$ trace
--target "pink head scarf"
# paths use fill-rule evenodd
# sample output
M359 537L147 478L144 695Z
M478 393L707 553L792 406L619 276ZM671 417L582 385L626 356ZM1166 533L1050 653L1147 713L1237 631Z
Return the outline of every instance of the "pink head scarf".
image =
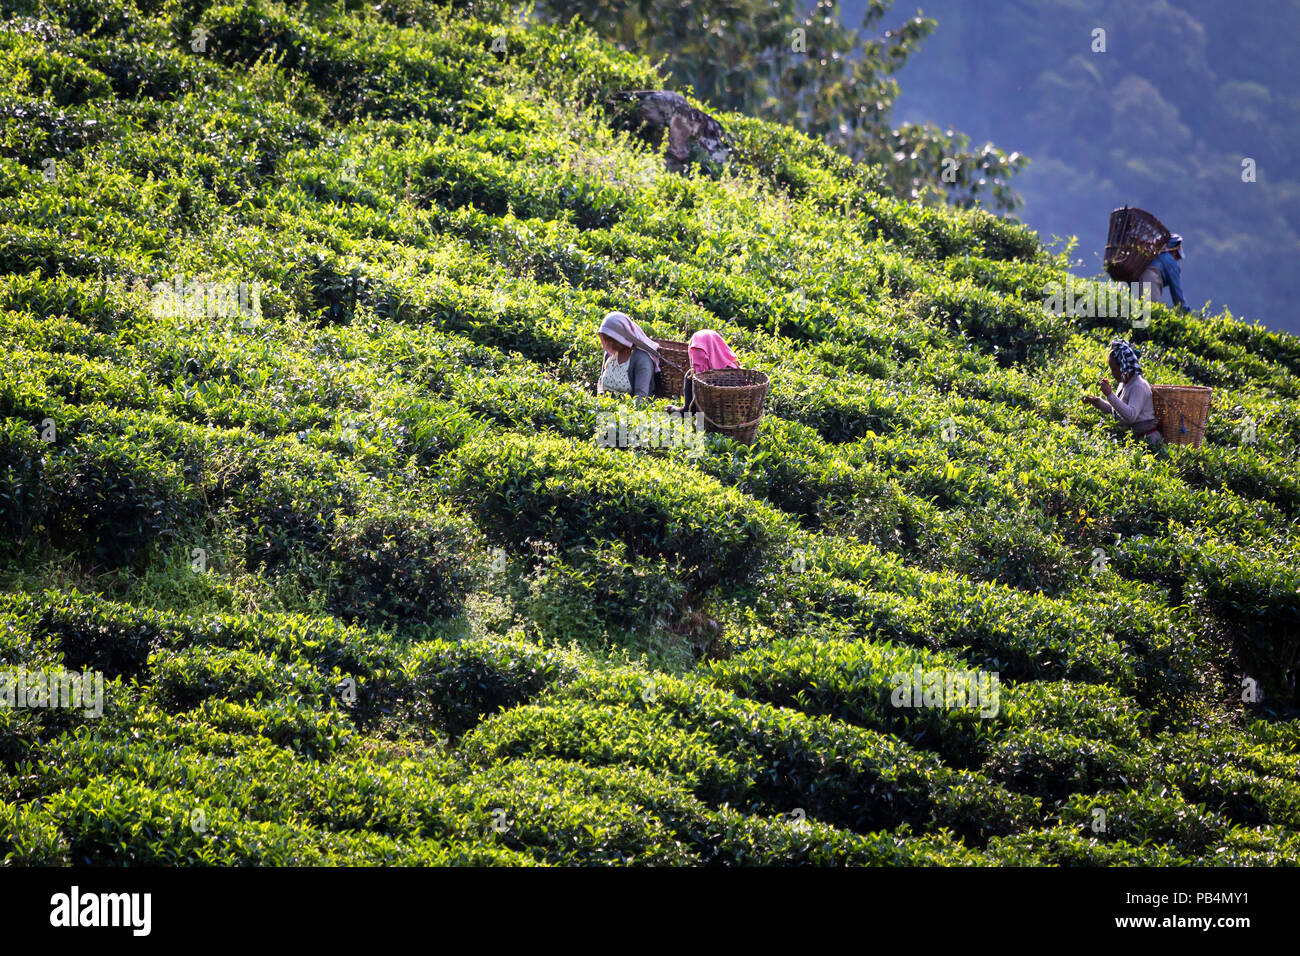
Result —
M698 373L708 370L739 367L739 363L735 355L720 335L714 330L701 330L694 333L689 342L688 351L694 371Z
M604 317L598 332L626 346L641 349L649 354L656 371L660 368L660 357L658 353L658 347L629 316L621 312L610 312ZM605 347L606 353L613 355L609 348Z

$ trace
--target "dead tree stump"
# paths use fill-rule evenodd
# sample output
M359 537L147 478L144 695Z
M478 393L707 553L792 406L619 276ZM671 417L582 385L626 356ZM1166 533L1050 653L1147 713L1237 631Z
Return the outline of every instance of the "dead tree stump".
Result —
M671 172L684 172L694 161L720 165L726 162L730 154L724 129L717 120L693 106L680 93L660 90L624 91L614 95L633 105L627 118L629 124L658 150L667 132L666 167Z

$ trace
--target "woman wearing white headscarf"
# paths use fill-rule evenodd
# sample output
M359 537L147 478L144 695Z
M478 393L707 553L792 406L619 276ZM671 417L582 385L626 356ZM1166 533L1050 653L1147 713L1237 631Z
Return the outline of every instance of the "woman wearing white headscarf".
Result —
M1109 358L1110 371L1118 383L1118 388L1113 390L1108 379L1104 375L1099 381L1102 397L1089 395L1084 397L1084 401L1100 411L1110 414L1123 425L1153 446L1164 444L1155 413L1151 387L1144 377L1138 353L1131 344L1119 338L1111 342Z
M598 334L602 346L607 355L597 386L597 393L621 393L639 397L647 397L653 393L654 377L659 368L660 361L656 344L623 312L609 312L601 323Z

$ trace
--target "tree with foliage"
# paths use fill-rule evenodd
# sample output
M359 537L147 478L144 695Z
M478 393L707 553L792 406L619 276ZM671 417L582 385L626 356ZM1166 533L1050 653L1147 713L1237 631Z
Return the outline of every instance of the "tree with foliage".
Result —
M606 38L661 63L670 79L713 106L790 124L839 148L856 160L879 166L889 187L902 197L967 207L983 203L1005 212L1019 207L1020 200L1007 181L1029 161L1022 154L1007 154L990 143L974 149L966 135L927 124L890 125L891 110L900 90L894 76L937 24L918 15L876 36L893 0L870 0L859 30L841 24L838 0L819 0L810 8L798 0L576 0L539 0L533 13L548 21L579 20Z

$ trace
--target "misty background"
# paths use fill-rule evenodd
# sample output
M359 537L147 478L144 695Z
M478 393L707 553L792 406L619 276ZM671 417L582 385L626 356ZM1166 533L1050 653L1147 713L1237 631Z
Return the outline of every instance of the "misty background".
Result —
M1146 209L1184 238L1183 288L1190 307L1229 308L1234 316L1298 334L1296 253L1300 250L1300 176L1295 161L1300 143L1300 93L1295 46L1300 34L1300 0L998 0L932 0L920 6L899 1L884 18L887 26L898 26L919 11L939 24L897 75L901 90L892 115L896 122L931 122L1030 156L1029 168L1009 180L1025 203L1015 214L1044 238L1078 236L1070 261L1079 276L1100 275L1109 212L1124 203ZM842 0L841 17L845 25L858 26L869 0ZM1105 29L1105 52L1093 52L1094 30ZM1255 182L1243 182L1245 159L1254 160Z

